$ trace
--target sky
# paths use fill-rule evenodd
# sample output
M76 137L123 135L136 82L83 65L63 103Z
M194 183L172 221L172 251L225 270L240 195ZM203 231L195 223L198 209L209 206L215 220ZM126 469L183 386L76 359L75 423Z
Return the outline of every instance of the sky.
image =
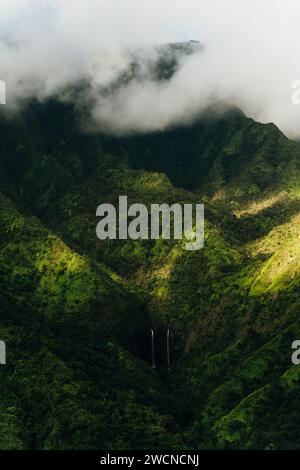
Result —
M64 89L82 79L88 80L91 85L90 118L92 128L105 129L118 134L161 129L193 119L208 106L220 101L229 106L237 105L248 115L262 122L273 122L290 137L300 138L300 105L291 104L292 82L300 79L300 0L68 0L0 0L0 79L6 82L8 107L17 109L25 98L35 97L43 100L55 93L66 100ZM153 47L165 43L184 41L198 39L204 46L204 50L182 60L178 71L168 83L155 83L149 74L142 83L137 81L105 98L98 93L99 87L108 85L127 67L134 50L142 51L147 71L147 60L153 56Z

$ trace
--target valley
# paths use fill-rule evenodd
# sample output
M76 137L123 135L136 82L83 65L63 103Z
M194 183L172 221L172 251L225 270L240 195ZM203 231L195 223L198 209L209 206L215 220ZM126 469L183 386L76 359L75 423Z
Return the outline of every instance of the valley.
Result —
M15 119L0 117L0 215L0 336L8 346L7 365L1 368L0 440L2 448L67 449L206 449L299 448L300 428L298 399L300 382L300 369L291 363L291 344L300 334L299 308L300 262L298 246L300 232L299 213L300 145L286 138L273 124L261 125L234 109L219 116L206 115L193 124L157 133L127 137L115 137L84 133L81 128L82 117L69 105L51 99L43 104L33 102ZM186 251L181 240L97 240L95 230L97 221L95 210L99 203L117 205L119 196L127 194L129 205L138 201L146 207L160 203L205 204L205 247L198 251ZM151 327L156 333L157 369L151 367ZM170 371L166 359L166 331L170 324Z

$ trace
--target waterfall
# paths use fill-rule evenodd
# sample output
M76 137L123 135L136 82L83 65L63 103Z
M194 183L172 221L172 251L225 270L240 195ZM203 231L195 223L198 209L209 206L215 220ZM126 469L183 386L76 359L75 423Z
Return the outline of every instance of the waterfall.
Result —
M168 326L167 333L167 368L170 369L170 329Z
M154 339L155 339L154 335L154 331L155 330L151 329L151 350L152 364L152 368L156 368L155 359L155 344Z

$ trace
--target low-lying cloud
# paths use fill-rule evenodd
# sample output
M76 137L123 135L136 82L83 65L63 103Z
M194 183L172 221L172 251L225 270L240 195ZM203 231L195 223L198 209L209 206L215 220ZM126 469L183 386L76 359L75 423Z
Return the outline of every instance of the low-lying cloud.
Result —
M0 0L0 79L6 82L8 107L17 108L25 100L32 97L43 100L55 94L62 99L72 99L66 90L81 81L89 84L88 95L84 101L90 105L90 128L120 133L157 130L192 120L208 106L220 102L228 106L237 105L247 114L263 122L272 121L291 137L300 137L300 107L291 103L292 82L300 78L300 30L298 24L300 13L300 3L296 0L165 0L37 0ZM178 69L169 80L154 80L150 65L159 57L159 45L189 40L198 38L204 46L203 51L196 48L194 54L180 57ZM112 86L131 64L133 55L138 56L143 70L142 78L131 79L121 86Z

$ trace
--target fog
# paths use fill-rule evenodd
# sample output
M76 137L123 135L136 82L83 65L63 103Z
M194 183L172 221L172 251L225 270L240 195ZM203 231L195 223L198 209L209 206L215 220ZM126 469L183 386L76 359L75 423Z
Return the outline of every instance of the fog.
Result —
M7 108L17 111L28 98L34 97L42 101L53 95L63 100L76 100L76 106L89 105L89 121L86 128L103 130L119 134L164 129L175 124L189 122L209 106L222 102L226 106L237 105L248 115L262 122L273 122L290 137L300 137L300 107L291 103L292 83L300 78L300 29L297 22L300 17L300 3L296 0L65 0L0 0L0 79L5 81L7 92ZM180 59L178 69L169 81L154 80L149 68L157 53L158 45L191 40L198 39L205 48ZM114 82L132 61L132 55L138 56L143 68L143 79L133 80L104 94L99 91ZM88 96L75 97L66 91L81 80L89 83Z

